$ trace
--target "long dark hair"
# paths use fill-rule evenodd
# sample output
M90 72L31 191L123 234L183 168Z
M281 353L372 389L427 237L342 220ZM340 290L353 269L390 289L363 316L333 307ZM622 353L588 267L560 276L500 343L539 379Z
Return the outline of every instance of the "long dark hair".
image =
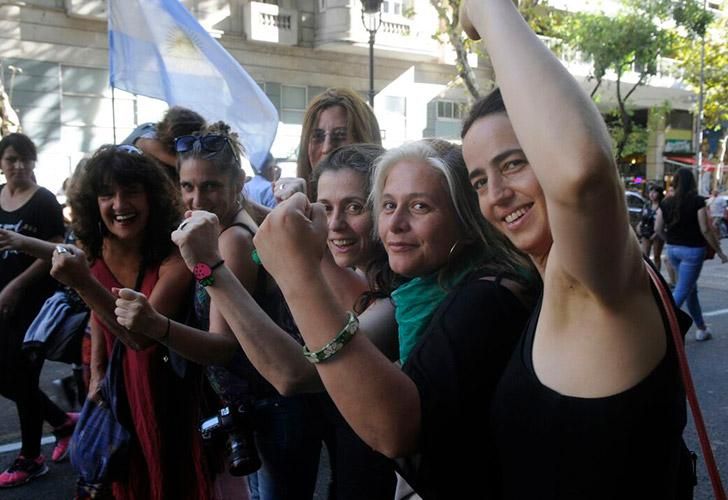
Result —
M73 215L72 227L78 239L83 245L89 257L94 260L102 257L103 240L109 233L101 218L98 203L98 196L112 184L127 186L140 183L144 188L149 202L149 219L145 229L143 242L141 247L142 257L146 265L152 265L160 262L173 252L174 246L169 236L181 219L182 210L179 191L159 165L145 156L112 146L102 146L86 163L79 165L72 178L68 196Z
M697 194L697 184L691 168L687 167L681 167L674 175L672 181L672 185L674 189L674 194L672 198L672 203L674 208L672 211L672 216L670 221L666 221L668 229L679 223L682 205Z

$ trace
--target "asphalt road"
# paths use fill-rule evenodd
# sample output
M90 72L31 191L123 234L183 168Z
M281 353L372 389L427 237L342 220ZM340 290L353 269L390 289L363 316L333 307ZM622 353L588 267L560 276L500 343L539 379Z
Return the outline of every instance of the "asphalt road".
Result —
M728 264L720 265L718 259L706 262L699 282L700 298L707 321L713 332L713 340L698 343L694 340L693 329L688 334L686 349L698 395L719 468L722 472L723 480L728 488ZM4 500L67 500L73 497L75 478L68 461L61 464L49 464L50 473L24 486L0 491L0 497ZM18 453L16 445L19 439L18 428L14 405L0 397L0 467L6 468ZM42 376L41 385L51 398L65 407L62 397L54 390L52 381L72 373L68 365L49 362L45 367ZM707 500L713 497L703 462L699 458L698 469L699 479L695 494L695 500ZM701 455L694 427L690 418L685 434L688 447ZM316 499L325 499L327 473L324 465L321 470ZM43 449L43 453L49 458L52 447L52 438L48 438L49 442ZM723 247L728 250L728 240L723 239Z

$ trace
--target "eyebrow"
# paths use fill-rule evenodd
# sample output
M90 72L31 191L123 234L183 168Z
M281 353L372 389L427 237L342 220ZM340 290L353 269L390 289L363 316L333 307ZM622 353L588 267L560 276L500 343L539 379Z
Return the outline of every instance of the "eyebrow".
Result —
M521 148L511 148L500 153L493 157L489 162L492 165L496 165L505 159L514 154L525 154ZM473 170L469 173L469 179L471 180L476 177L483 174L484 172L483 168L478 167Z

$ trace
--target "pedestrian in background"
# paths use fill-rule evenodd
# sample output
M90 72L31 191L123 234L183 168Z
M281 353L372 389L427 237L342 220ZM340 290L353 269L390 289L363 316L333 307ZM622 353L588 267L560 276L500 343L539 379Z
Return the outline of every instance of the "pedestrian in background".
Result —
M22 447L20 453L11 466L0 475L0 488L20 485L48 472L44 457L40 452L43 420L48 421L59 434L61 447L53 451L53 461L62 460L67 449L68 438L73 431L76 420L55 405L38 387L41 367L30 362L21 350L26 331L44 303L57 286L48 274L50 267L49 259L36 258L35 252L23 250L26 242L33 239L54 243L63 242L65 232L61 207L52 193L37 184L33 173L37 159L36 146L26 135L12 132L0 141L0 168L6 180L0 187L0 394L16 403L20 426Z
M677 280L672 296L679 308L685 303L697 329L695 333L695 340L702 341L710 339L712 335L704 321L698 295L697 283L702 269L708 244L719 257L722 263L728 262L728 258L722 251L705 207L705 198L697 194L697 185L692 170L686 166L679 169L673 178L674 196L664 199L657 214L655 226L658 233L663 235L667 243L667 255L676 272Z

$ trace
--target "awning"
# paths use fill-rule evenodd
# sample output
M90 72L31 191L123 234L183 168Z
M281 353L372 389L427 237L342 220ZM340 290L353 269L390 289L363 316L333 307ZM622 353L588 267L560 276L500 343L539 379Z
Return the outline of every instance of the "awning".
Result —
M696 163L695 156L664 155L664 162L675 165L679 167L694 167ZM717 164L703 158L701 165L704 172L716 171ZM727 166L726 165L722 166L724 171L728 170Z

